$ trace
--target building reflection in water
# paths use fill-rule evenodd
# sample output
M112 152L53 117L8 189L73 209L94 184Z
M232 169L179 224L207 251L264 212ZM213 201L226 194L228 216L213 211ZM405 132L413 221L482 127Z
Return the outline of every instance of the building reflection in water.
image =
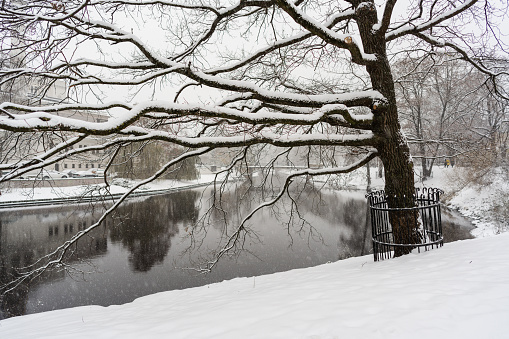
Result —
M84 229L94 223L100 216L100 212L90 212L87 208L77 209L73 207L60 207L58 208L30 209L21 209L10 211L4 211L0 213L0 283L4 284L17 276L17 269L29 266L37 259L50 252L70 238L77 232ZM44 274L31 282L24 284L1 298L1 307L4 317L26 314L25 308L29 290L41 282L45 283L63 278L66 274L64 270L56 270ZM67 260L71 263L106 253L107 249L106 227L98 227L91 234L78 242L72 249L72 253Z

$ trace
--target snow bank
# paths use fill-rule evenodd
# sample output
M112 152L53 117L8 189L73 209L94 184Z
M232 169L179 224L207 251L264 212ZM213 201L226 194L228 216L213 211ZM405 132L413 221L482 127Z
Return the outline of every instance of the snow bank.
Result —
M450 243L442 248L423 253L375 263L371 256L358 257L316 267L251 278L241 278L201 287L160 293L140 298L129 304L105 307L89 306L6 319L0 322L0 337L13 339L28 338L220 338L435 338L507 338L509 329L509 233L498 236Z
M489 178L485 184L471 184L464 187L454 194L449 202L449 206L457 210L466 217L469 217L477 228L472 231L472 234L477 237L482 237L489 236L509 231L509 216L508 212L509 204L509 183L503 173L496 173L503 169L494 169L494 173L490 173Z
M58 198L77 197L114 194L121 194L127 192L130 187L134 186L135 181L124 179L114 179L109 187L104 184L61 187L42 187L14 188L2 191L0 198L0 202L23 201ZM208 184L214 182L215 174L202 174L199 179L187 181L165 180L158 180L140 187L140 190L156 190L185 187L197 184ZM220 179L224 177L222 175Z

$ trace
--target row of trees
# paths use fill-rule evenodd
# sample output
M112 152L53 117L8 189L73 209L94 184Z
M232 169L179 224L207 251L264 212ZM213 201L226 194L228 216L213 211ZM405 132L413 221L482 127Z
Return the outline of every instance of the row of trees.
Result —
M423 179L428 179L437 160L441 166L445 159L459 160L460 165L469 166L477 163L480 157L487 166L499 166L506 161L507 145L509 134L509 122L508 101L496 93L493 87L475 67L458 59L455 54L431 53L419 58L408 58L396 63L394 68L398 77L396 86L402 126L411 145L412 154L421 166ZM494 60L493 63L502 69L507 70L508 62L504 60Z
M119 148L112 162L112 170L118 177L136 179L144 179L156 172L163 165L169 161L179 156L183 151L177 147L169 147L159 142L136 143L131 143ZM166 179L191 180L201 177L199 171L196 165L199 160L196 156L185 160L171 167L160 177Z
M355 160L349 164L338 164L332 157L320 157L320 168L301 169L289 175L278 194L249 213L234 232L226 232L218 250L214 252L217 259L229 252L246 233L245 223L258 208L273 204L286 193L295 178L351 172L378 157L384 165L386 191L391 206L412 207L415 201L393 197L412 197L414 192L414 169L408 141L420 141L425 148L451 136L441 133L442 140L429 139L422 130L409 140L402 134L401 113L414 107L403 100L413 100L407 86L402 101L398 102L396 81L414 83L417 75L425 71L430 76L448 60L428 63L436 54L456 59L461 69L474 68L483 83L498 97L508 98L501 83L508 74L491 61L505 55L505 45L496 26L506 17L507 3L487 0L415 0L410 2L363 0L328 1L288 0L197 0L189 1L73 0L62 2L51 0L35 0L28 3L15 0L4 0L0 6L0 31L3 55L24 60L21 67L5 66L0 71L1 83L41 78L44 85L63 79L70 84L67 103L41 106L0 103L0 129L19 133L74 133L76 137L64 139L37 157L13 164L2 165L1 169L11 171L0 180L10 180L19 172L47 166L65 157L97 149L114 149L126 143L156 141L178 145L188 150L169 161L146 180L152 180L186 159L221 149L233 150L227 170L231 170L249 154L268 145L276 149L273 159L285 157L292 148L302 147L326 150L333 155L340 148L355 149ZM418 220L390 215L396 242L409 243L418 231ZM112 113L112 117L105 123L85 123L71 117L63 119L58 113L70 109ZM47 257L39 269L59 265L73 238ZM394 64L403 54L423 63L406 69L407 74L397 74ZM83 139L104 137L99 145L71 151L64 151ZM457 118L448 118L455 111L448 106L443 111L443 131ZM430 105L422 104L422 115L430 114ZM457 108L467 113L464 102L458 102ZM92 226L75 237L80 238L96 226ZM431 106L439 108L441 103L433 102Z

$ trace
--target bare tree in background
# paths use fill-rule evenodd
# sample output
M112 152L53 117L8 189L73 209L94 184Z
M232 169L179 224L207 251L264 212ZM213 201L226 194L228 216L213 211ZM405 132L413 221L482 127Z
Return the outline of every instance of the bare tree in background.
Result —
M502 166L506 167L507 163L507 157L509 138L509 102L506 100L500 100L488 87L488 94L486 100L483 101L479 108L478 112L479 118L476 120L480 122L474 126L474 131L485 143L485 151L488 150L491 157L490 166Z
M494 142L490 135L500 135L507 100L493 93L484 76L472 65L457 59L457 55L439 54L433 52L420 58L407 58L398 62L394 67L398 77L396 88L401 121L410 144L413 157L420 160L423 180L431 176L432 170L437 161L465 159L469 158L471 153L481 149L486 152L486 141ZM463 160L464 164L471 161ZM490 148L497 148L494 144Z
M114 171L120 178L143 179L150 176L171 159L178 157L184 151L177 147L169 147L161 142L155 141L130 144L121 147L112 162ZM191 180L199 178L200 173L196 167L197 158L188 158L177 165L169 169L161 178L167 179L186 180Z
M330 157L320 157L320 169L302 169L288 176L279 193L247 214L234 232L227 233L209 268L222 256L230 251L246 232L245 223L258 209L272 204L285 194L295 178L351 172L378 156L384 164L386 190L392 207L409 207L415 205L412 199L397 200L393 197L411 197L414 192L414 172L408 145L401 131L393 76L389 60L405 50L446 51L473 65L490 81L495 92L504 95L497 81L506 74L484 62L485 57L504 52L505 47L492 20L502 20L507 4L476 0L399 2L350 0L317 2L302 0L182 1L81 0L61 1L34 0L29 2L4 0L0 8L2 49L9 57L23 60L22 67L3 67L0 73L2 83L30 78L39 81L41 95L58 79L70 84L67 103L41 106L23 105L6 102L0 104L0 129L21 133L49 133L72 132L76 135L46 149L44 153L20 163L2 165L0 169L10 171L0 179L6 181L25 171L46 166L71 155L99 149L114 149L128 142L161 141L186 147L188 151L173 159L144 182L161 176L166 169L188 158L221 149L233 149L236 153L227 169L232 169L244 160L250 149L265 149L269 145L275 149L273 159L284 158L291 148L319 146L332 150L341 147L356 148L357 160L346 166L337 165ZM63 254L72 243L96 226L92 225L48 256L26 278L47 268L62 265ZM407 243L417 236L417 222L406 223L393 215L391 221L397 243ZM112 117L105 123L94 123L58 116L65 110L111 112ZM103 144L69 151L69 147L84 139L108 135Z

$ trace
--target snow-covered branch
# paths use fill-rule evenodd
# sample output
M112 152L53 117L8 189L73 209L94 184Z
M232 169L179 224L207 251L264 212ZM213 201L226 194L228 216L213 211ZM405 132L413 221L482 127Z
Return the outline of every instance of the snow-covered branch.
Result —
M389 41L399 38L405 35L412 34L414 35L418 33L424 32L437 26L447 20L452 18L465 11L471 7L480 0L470 0L456 6L452 9L435 17L431 17L428 21L420 24L413 24L409 23L395 30L391 31L386 34L386 40Z
M312 32L302 32L291 37L275 41L271 44L257 51L240 61L227 65L208 70L206 73L209 74L214 75L219 73L230 72L249 64L260 58L265 56L270 53L281 49L285 47L291 46L314 36ZM339 13L331 17L324 25L326 28L330 29L339 23L353 18L356 13L352 10Z
M0 127L11 131L53 130L57 128L61 130L88 133L95 135L105 135L119 132L144 116L150 115L154 118L164 119L172 116L181 117L191 116L227 119L252 124L263 124L272 125L279 124L296 125L312 125L321 122L329 122L337 116L348 123L350 128L360 124L367 130L371 121L371 116L357 116L350 113L346 105L340 104L325 104L319 109L304 113L300 110L292 110L289 106L284 113L272 112L265 110L253 113L226 107L219 107L200 105L189 105L158 101L150 101L134 105L130 105L120 102L114 102L102 105L91 105L67 104L51 106L35 107L6 103L0 105L1 110L10 109L25 112L25 114L10 114L6 117L0 117ZM91 122L55 115L50 113L63 112L73 110L89 111L98 110L105 110L116 107L126 109L125 113L111 118L105 123ZM341 102L341 100L333 100L342 96L334 96L330 98L326 97L314 97L315 104L320 99L325 102ZM350 96L344 96L347 103ZM157 117L156 113L166 113Z
M376 61L376 56L371 54L364 53L362 46L358 43L352 35L346 34L339 34L313 19L307 15L291 2L284 0L275 0L276 3L284 10L299 24L304 28L322 39L328 43L342 49L346 49L351 53L353 62L360 65L366 65L375 61ZM354 13L348 13L348 17L353 14Z

